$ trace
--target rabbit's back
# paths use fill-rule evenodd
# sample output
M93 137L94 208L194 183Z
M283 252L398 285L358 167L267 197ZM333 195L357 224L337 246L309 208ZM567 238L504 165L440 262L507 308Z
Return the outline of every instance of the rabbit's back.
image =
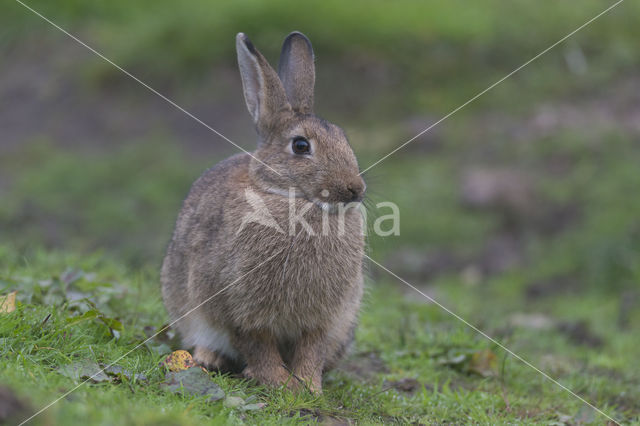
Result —
M237 154L217 164L206 171L194 182L183 204L175 225L174 231L165 256L161 271L162 295L172 320L178 318L197 305L197 298L201 291L193 285L197 283L210 282L210 291L215 291L218 280L216 279L220 263L217 255L207 260L203 258L207 250L207 246L216 246L222 228L224 201L231 191L230 184L234 179L242 181L242 171L246 169L249 157L245 154ZM239 171L241 176L235 176Z

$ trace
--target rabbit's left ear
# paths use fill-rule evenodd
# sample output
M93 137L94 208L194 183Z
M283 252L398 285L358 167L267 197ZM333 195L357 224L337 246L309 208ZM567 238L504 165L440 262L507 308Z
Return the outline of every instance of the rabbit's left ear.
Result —
M311 43L307 37L299 32L291 32L284 41L282 48L278 69L278 74L283 84L289 102L294 110L304 113L313 113L315 75L314 54Z
M246 104L260 135L266 135L277 122L278 115L292 109L289 103L281 81L278 76L260 52L256 49L247 36L239 32L236 37L236 45L238 61Z

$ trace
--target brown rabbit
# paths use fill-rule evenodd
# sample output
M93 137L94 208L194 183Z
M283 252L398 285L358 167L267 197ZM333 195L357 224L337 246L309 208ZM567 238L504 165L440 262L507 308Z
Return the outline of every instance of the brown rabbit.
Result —
M312 114L315 77L314 54L309 40L300 32L293 32L284 40L277 74L244 34L237 34L236 47L246 103L258 133L258 147L253 153L235 155L209 169L194 183L179 215L161 272L163 299L186 347L194 347L195 360L211 369L226 370L240 367L244 376L268 385L285 385L293 389L305 382L312 391L321 392L321 375L337 362L351 343L363 290L362 265L364 242L361 213L358 208L341 208L360 204L365 190L355 157L342 129Z

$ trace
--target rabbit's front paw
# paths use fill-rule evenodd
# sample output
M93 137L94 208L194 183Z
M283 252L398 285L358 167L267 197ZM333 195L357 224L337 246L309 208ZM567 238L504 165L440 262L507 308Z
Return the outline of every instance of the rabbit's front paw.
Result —
M243 376L256 381L261 384L275 387L284 386L291 390L297 390L300 388L298 380L293 376L284 368L280 366L268 368L270 367L255 368L247 366L243 371Z
M303 379L306 386L311 393L318 395L322 394L322 379L320 374L316 375L310 379L305 380Z
M295 370L295 376L294 376L301 385L301 387L305 388L312 393L317 395L322 394L322 379L321 370L317 368L309 369L302 369L298 366Z

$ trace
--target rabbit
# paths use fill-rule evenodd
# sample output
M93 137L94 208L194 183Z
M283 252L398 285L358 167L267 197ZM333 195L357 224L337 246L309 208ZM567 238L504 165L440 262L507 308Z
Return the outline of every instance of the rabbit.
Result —
M243 33L236 35L236 48L245 101L259 137L255 152L234 155L209 169L194 183L180 211L161 271L163 301L185 347L192 348L195 361L211 370L235 371L263 385L322 392L322 374L336 365L352 343L363 292L364 218L358 207L364 197L366 185L359 173L358 163L342 129L313 114L315 74L314 54L310 41L301 32L293 32L284 39L277 73ZM267 210L265 214L272 222L251 219L257 205ZM298 212L305 212L303 220L291 220L292 207Z

